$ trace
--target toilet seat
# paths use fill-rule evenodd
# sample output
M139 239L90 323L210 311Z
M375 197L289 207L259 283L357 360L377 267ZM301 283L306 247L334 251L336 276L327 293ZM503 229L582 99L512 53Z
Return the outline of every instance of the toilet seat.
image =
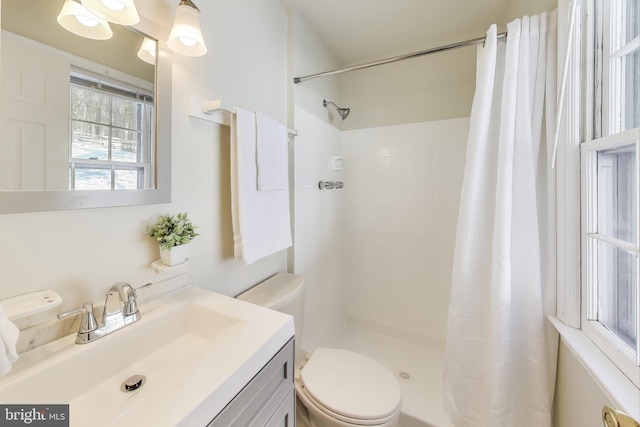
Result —
M380 425L396 417L401 405L401 394L398 382L391 372L369 357L351 351L319 347L315 350L308 361L300 370L300 392L317 408L331 417L355 425Z
M384 425L398 416L394 413L382 419L372 419L368 420L346 417L330 410L315 400L308 394L302 385L302 397L298 389L298 395L308 409L308 405L313 405L315 409L323 413L330 418L345 423L339 425L360 426L370 426L372 427Z

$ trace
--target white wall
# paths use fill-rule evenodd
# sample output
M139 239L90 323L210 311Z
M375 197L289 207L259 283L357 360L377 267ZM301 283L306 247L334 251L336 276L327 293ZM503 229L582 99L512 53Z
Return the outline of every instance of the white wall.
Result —
M344 298L343 271L342 219L344 194L344 190L319 190L317 181L344 180L343 173L331 170L331 157L341 155L340 131L334 127L301 108L295 108L295 124L300 131L295 144L296 183L295 198L296 211L295 226L295 257L294 272L304 275L306 295L304 332L301 347L307 351L317 347L336 321L341 318L343 309L342 302Z
M341 316L343 291L342 284L341 207L343 192L335 190L321 192L317 186L319 180L340 180L339 173L331 171L330 160L332 155L341 155L340 132L334 125L329 110L322 106L322 99L335 99L338 94L338 85L336 79L318 79L291 86L291 98L295 104L293 125L298 131L294 146L295 158L294 171L295 205L293 271L304 276L306 293L304 333L301 347L309 351L317 346L335 321ZM320 69L335 68L338 64L324 43L308 25L303 17L297 13L290 12L291 42L291 77L305 75Z
M463 173L469 121L465 118L347 131L343 135L343 147L346 161L343 241L345 257L345 305L347 314L358 321L388 329L393 334L441 340L445 337L455 234Z
M54 289L64 298L63 310L79 306L86 301L102 301L105 292L112 283L123 280L137 285L166 278L155 273L148 265L159 257L157 246L143 233L159 214L188 211L201 236L192 242L189 255L194 284L230 295L236 294L269 275L286 269L286 250L248 266L233 260L230 209L229 176L229 129L187 117L187 98L191 93L266 112L284 123L287 119L287 12L279 0L247 0L242 2L199 2L203 32L210 53L200 58L173 56L172 156L172 203L162 205L0 215L0 231L5 243L0 246L0 299L40 289ZM162 27L170 28L174 6L168 9L156 0L139 0L137 4L142 15Z

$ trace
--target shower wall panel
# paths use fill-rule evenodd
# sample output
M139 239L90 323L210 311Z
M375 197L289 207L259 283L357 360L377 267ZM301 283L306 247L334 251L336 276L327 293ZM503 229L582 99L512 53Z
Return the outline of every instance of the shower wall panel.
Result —
M299 131L294 144L295 158L295 178L294 271L306 278L305 318L302 348L308 350L315 348L325 337L342 316L343 289L342 280L343 271L342 220L344 190L319 190L317 181L344 180L341 172L332 171L331 157L341 155L340 131L334 127L303 109L295 107L295 127Z
M468 118L455 119L345 131L341 133L346 167L344 173L343 231L342 236L344 256L344 309L350 318L384 332L424 340L444 340L445 336L456 228L469 122Z

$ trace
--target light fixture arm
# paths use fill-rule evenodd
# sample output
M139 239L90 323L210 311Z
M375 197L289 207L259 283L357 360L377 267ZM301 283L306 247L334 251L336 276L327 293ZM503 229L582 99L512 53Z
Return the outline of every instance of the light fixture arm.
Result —
M183 5L187 5L193 8L200 13L200 11L198 7L190 0L180 0L179 6Z

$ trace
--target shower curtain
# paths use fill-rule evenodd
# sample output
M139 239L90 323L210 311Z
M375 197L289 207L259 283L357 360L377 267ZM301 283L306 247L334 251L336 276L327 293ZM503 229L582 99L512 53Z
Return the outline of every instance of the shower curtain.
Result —
M507 41L498 43L495 24L489 29L484 47L478 47L476 90L473 102L454 258L445 360L444 391L445 410L456 427L480 426L487 427L550 427L558 338L545 316L555 313L555 271L554 182L546 142L552 132L555 113L556 16L554 12L512 21L507 28Z

